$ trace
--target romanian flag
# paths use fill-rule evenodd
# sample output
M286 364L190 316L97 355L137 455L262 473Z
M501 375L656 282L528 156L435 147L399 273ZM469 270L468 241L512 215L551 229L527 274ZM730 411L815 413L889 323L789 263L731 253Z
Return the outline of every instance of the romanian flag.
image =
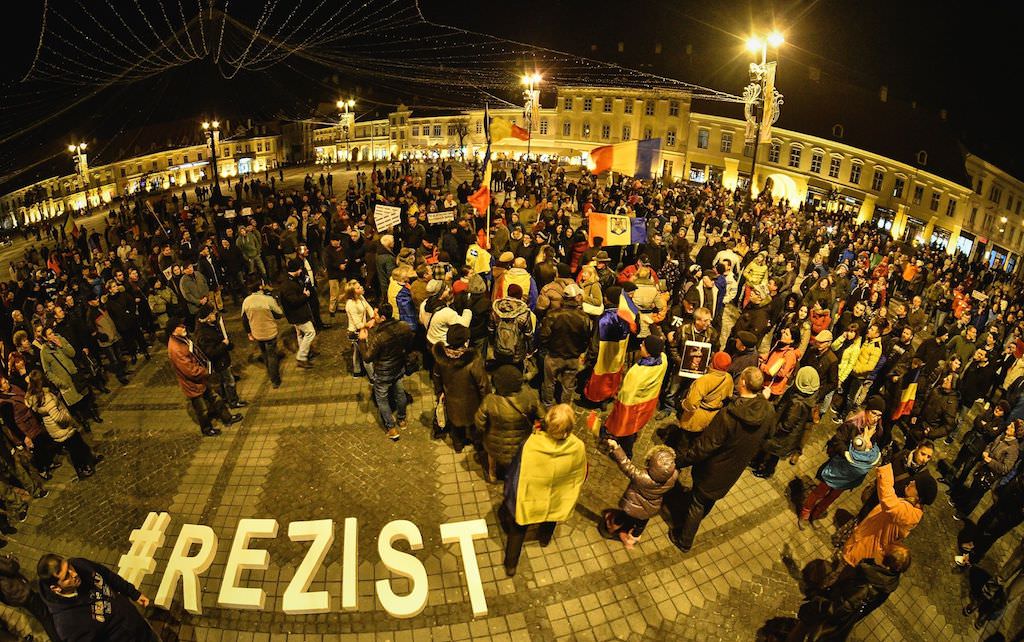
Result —
M619 309L607 309L597 321L598 354L592 374L584 390L585 395L591 402L600 403L614 396L618 391L622 382L629 337L632 333L630 325L620 316Z
M573 435L561 441L556 441L543 431L533 433L526 439L507 471L503 495L505 507L519 525L527 525L549 521L557 522L565 520L572 514L587 476L586 450L582 442Z
M62 222L62 227L66 234L70 234L73 238L77 239L79 235L79 229L73 217L71 208L67 208L65 212L65 216Z
M640 313L638 308L627 293L624 290L620 295L617 311L617 315L629 326L631 333L635 335L639 330Z
M638 433L651 419L657 409L662 382L667 370L667 359L663 353L657 358L649 357L630 367L624 379L619 393L612 410L605 423L605 430L614 437L626 437Z
M603 238L603 246L620 246L643 243L647 242L647 232L646 219L640 218L592 212L587 215L588 219L588 241L593 247L595 237Z
M901 377L899 400L892 412L891 419L894 421L904 416L910 415L915 403L919 377L921 369L919 367L911 369Z
M491 201L490 187L491 179L491 132L489 110L485 104L485 112L483 121L485 137L487 143L487 147L484 159L484 168L482 180L479 189L467 198L468 203L479 213L489 213L489 209ZM489 233L489 229L484 231L484 243L480 244L486 248L490 246L486 242L486 237Z
M490 140L501 140L512 137L525 141L530 139L530 132L524 128L518 126L503 117L494 117L490 119Z
M660 155L661 138L629 141L595 148L590 151L591 165L591 173L596 175L609 170L642 179L652 179L652 168Z

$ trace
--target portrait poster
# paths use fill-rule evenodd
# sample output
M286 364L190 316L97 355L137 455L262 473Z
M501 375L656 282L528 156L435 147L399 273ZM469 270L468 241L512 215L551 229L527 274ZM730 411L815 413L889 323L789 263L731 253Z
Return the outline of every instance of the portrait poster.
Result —
M710 365L713 349L711 343L686 340L684 343L679 374L684 377L696 379L707 373Z

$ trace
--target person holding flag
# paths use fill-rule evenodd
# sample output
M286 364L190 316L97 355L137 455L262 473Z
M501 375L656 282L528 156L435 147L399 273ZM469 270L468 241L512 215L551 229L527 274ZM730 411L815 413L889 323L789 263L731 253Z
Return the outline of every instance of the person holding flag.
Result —
M596 404L603 404L617 394L622 382L629 337L637 333L639 312L620 286L612 286L603 292L604 311L597 321L597 329L588 356L588 361L594 363L593 371L584 390L586 398Z
M632 458L634 444L641 429L651 420L657 408L662 382L667 369L667 359L664 353L665 342L661 336L651 334L645 338L640 349L640 358L637 363L631 366L626 374L611 412L601 430L600 440L611 439L619 445L629 458Z

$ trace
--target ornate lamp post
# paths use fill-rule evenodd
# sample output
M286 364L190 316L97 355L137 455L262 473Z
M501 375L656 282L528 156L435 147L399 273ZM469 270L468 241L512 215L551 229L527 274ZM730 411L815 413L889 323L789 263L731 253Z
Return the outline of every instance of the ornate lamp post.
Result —
M354 99L350 99L346 100L342 99L337 101L337 106L342 112L340 123L345 140L346 146L346 171L350 169L350 162L351 156L350 147L351 121L354 114L349 110L354 107L355 103Z
M85 208L87 212L91 212L88 190L89 184L88 168L86 151L87 147L87 143L83 142L76 144L69 144L68 149L72 156L75 171L79 178L81 186L85 191Z
M208 137L211 151L211 163L213 176L212 197L215 203L221 202L223 198L220 187L220 178L217 165L217 153L216 146L219 136L219 121L215 120L211 121L203 121L202 128Z
M752 200L759 142L763 139L770 143L770 128L778 119L783 100L782 96L775 88L775 77L777 61L768 61L768 51L769 47L777 51L784 42L784 38L779 32L774 32L766 37L753 36L747 42L747 48L752 53L760 53L760 63L752 62L749 68L750 83L744 90L745 116L747 123L745 141L753 146L747 195L748 201Z
M527 73L522 76L521 82L525 89L523 90L524 104L524 113L526 124L526 128L529 134L527 141L528 145L527 152L527 160L529 162L531 151L533 116L539 105L539 85L543 79L541 74L535 72L531 74Z

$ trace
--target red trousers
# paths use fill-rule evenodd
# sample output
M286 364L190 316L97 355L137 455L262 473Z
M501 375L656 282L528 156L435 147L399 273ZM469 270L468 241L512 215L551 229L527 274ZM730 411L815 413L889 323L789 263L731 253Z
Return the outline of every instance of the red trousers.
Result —
M809 493L802 506L800 512L800 519L806 519L817 520L825 514L831 505L844 491L844 489L834 489L830 487L822 481Z

